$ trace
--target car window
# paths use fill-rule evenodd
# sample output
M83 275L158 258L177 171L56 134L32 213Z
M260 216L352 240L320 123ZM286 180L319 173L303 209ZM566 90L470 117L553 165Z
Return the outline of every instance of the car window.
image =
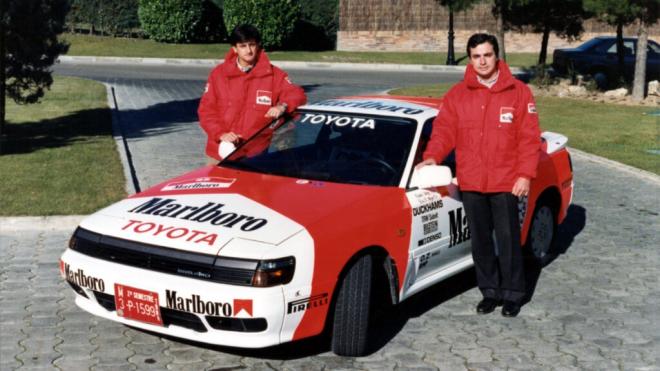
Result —
M225 159L219 165L257 172L305 179L330 181L342 183L389 186L398 186L410 152L416 129L416 122L410 119L391 117L320 111L298 111L291 119L265 127Z
M604 40L595 38L590 40L589 40L582 44L576 47L576 49L584 51L588 50L594 47L599 48L603 48L609 46L610 42L609 40Z
M656 54L660 54L660 46L652 41L650 40L649 40L647 45L648 51Z
M625 41L624 42L624 55L635 55L635 46L633 41L627 40ZM617 50L617 47L615 41L607 51L608 54L616 54Z

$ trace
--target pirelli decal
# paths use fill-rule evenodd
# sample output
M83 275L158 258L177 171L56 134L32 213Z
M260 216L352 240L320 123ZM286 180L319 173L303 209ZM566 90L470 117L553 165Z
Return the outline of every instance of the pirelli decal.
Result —
M287 303L287 314L290 314L304 311L322 306L327 305L329 300L327 293L321 294L302 299L297 300Z

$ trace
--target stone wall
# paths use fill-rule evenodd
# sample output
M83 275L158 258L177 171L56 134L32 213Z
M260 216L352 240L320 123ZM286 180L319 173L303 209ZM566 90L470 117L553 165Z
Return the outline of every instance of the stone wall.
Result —
M337 36L337 50L350 51L423 51L434 52L447 50L448 11L435 0L340 0L339 19L340 26ZM484 32L495 33L496 22L491 12L491 3L485 2L477 5L468 11L454 13L455 47L457 55L462 55L469 36L476 32ZM576 46L593 37L601 35L615 35L614 27L591 19L584 23L585 31L580 40L570 43L551 34L549 42L549 56L555 48ZM531 33L507 32L505 38L507 52L539 52L541 44L541 34ZM649 31L649 38L660 42L660 23L656 23ZM624 29L624 36L636 36L636 28L632 26Z

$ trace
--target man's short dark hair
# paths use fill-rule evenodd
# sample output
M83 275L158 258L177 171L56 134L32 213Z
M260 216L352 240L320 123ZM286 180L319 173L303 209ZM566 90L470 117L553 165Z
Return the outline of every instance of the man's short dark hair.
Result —
M472 34L467 43L467 56L471 56L470 49L475 47L486 42L491 44L493 48L495 54L499 59L499 48L497 38L493 35L482 33Z
M249 24L242 24L235 27L231 33L229 39L230 45L234 46L239 43L245 43L251 41L255 41L259 46L261 43L261 37L260 33L257 28Z

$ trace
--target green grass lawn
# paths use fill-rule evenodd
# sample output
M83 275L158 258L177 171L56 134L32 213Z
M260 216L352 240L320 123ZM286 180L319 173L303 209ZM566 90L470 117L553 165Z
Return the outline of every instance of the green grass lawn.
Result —
M537 97L537 107L542 130L557 132L567 136L569 140L569 146L600 156L655 173L660 175L660 157L646 151L652 150L658 150L658 136L660 125L659 119L646 113L656 110L649 107L635 107L601 103L573 99L552 97ZM396 95L429 96L438 97L445 93L452 85L448 84L436 84L396 89L389 93Z
M5 136L0 144L0 216L87 214L125 197L125 180L115 143L111 134L111 113L107 105L105 86L99 83L81 79L55 76L55 82L40 104L18 105L7 99L7 122Z
M150 40L106 37L74 34L65 34L62 38L70 43L70 49L67 55L78 56L111 56L134 57L175 58L210 59L222 59L229 48L229 44L172 44L160 43ZM287 61L333 62L354 63L383 63L440 65L446 62L446 53L426 52L353 52L331 51L310 52L306 51L274 51L268 53L271 60ZM512 53L508 55L509 65L522 67L534 65L538 57L533 53ZM459 52L456 59L465 56ZM463 59L460 64L465 64L467 60Z

